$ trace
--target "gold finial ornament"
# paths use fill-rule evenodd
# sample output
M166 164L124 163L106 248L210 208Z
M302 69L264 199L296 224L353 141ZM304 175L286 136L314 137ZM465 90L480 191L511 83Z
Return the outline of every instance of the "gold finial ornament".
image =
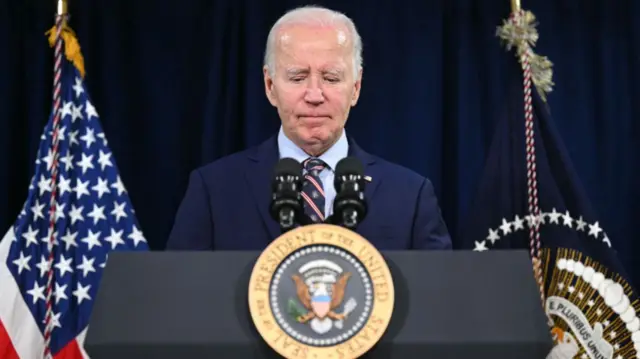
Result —
M521 8L521 4L520 0L511 0L511 8L512 12L516 12L520 10Z
M63 16L68 15L68 1L66 0L57 0L57 9L56 14L59 16Z

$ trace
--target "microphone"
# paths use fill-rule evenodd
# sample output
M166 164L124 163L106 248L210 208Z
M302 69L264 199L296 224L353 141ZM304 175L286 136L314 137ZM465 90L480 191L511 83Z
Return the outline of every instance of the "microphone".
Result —
M296 226L296 222L301 220L304 213L303 208L303 200L301 195L303 167L299 162L291 158L283 158L276 165L274 171L274 176L272 182L272 200L270 206L270 213L273 219L279 223L282 232L284 233L292 229Z
M346 157L338 162L336 166L334 184L336 191L336 197L334 201L333 209L332 222L343 226L354 231L357 226L366 216L368 209L364 194L365 182L363 175L364 171L364 167L360 161L354 157Z

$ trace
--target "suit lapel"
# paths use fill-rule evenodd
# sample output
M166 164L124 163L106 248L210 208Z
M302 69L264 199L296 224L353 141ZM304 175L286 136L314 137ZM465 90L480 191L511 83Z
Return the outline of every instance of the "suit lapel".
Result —
M379 166L375 166L376 158L365 151L360 147L357 144L352 138L349 138L349 156L353 156L361 161L364 167L364 174L369 180L365 180L365 197L368 203L371 203L376 190L382 181L382 172L379 171Z
M281 235L279 224L270 216L269 207L271 199L271 185L274 168L278 161L278 156L277 141L276 137L272 137L251 151L248 156L249 164L246 168L245 173L245 177L250 191L270 237L274 239Z

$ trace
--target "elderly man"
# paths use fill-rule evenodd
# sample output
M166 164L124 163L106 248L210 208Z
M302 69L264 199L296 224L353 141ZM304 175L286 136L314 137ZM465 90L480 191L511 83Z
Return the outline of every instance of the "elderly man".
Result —
M362 74L362 42L353 22L343 14L319 7L303 7L288 12L275 23L268 36L264 67L264 85L267 98L277 110L282 123L279 133L256 147L225 157L192 172L185 197L179 208L166 249L211 250L262 250L280 234L279 224L269 215L273 169L280 158L292 157L305 165L305 173L320 172L312 180L316 194L303 195L306 209L313 219L321 222L331 214L334 195L333 170L343 157L354 156L363 163L368 179L365 195L370 209L356 230L379 249L451 249L451 240L441 215L433 187L429 180L407 169L374 156L361 149L344 129L351 107L356 105L360 94ZM306 171L313 166L317 171Z

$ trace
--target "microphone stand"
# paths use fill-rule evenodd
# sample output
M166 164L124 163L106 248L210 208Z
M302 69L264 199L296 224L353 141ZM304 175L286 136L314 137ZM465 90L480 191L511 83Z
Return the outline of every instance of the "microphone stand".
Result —
M282 208L279 212L278 220L281 232L283 234L291 230L296 227L295 215L295 211L290 208Z
M314 224L314 223L309 216L302 212L297 213L294 209L290 207L286 207L281 209L278 214L278 221L282 235L293 229L297 228L298 226L302 226Z
M346 208L339 214L334 213L327 218L324 223L329 224L337 225L351 230L355 230L359 223L358 212L350 208Z

